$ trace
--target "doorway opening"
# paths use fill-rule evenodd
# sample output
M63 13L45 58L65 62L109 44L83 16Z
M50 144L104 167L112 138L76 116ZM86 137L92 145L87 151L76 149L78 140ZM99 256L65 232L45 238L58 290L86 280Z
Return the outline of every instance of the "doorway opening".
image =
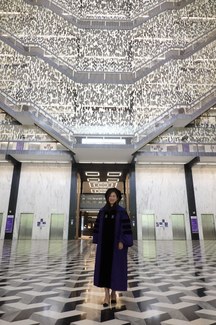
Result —
M97 217L99 210L94 210L96 211L81 211L80 220L81 232L80 237L84 239L85 238L90 238L93 236L93 232L95 221Z
M122 199L119 203L128 210L129 208L129 199L128 201L130 185L129 184L129 177L128 177L131 166L130 164L80 164L77 166L80 182L80 191L78 225L78 237L85 239L93 237L93 230L96 218L100 209L106 204L105 195L104 195L108 188L117 188L121 191L122 195Z

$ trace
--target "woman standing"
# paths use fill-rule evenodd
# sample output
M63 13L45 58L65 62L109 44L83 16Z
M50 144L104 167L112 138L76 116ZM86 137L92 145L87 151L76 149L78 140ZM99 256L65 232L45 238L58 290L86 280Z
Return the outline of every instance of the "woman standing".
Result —
M109 188L105 194L106 204L99 212L95 224L93 236L93 243L97 243L94 277L94 285L105 289L105 295L103 305L104 307L108 307L109 303L116 303L116 291L127 291L127 255L128 247L133 245L132 231L129 217L125 209L118 204L121 199L121 192L115 188Z

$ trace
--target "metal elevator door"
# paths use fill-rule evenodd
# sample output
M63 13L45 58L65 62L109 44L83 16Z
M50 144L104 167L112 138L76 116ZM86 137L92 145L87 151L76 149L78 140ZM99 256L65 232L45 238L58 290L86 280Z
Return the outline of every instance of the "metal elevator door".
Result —
M204 239L208 240L212 240L216 238L215 225L214 219L214 215L212 214L201 214L202 226L203 231L203 235Z
M186 239L185 222L184 214L172 214L171 217L172 223L173 239L176 240L184 240Z
M50 239L61 240L63 239L64 221L64 214L51 214L50 232Z
M19 234L18 238L21 239L32 239L32 234L33 220L34 214L28 213L21 213L20 216Z
M155 235L155 215L153 214L144 214L146 215L142 215L142 239L144 240L148 239L150 240L154 240L156 236Z

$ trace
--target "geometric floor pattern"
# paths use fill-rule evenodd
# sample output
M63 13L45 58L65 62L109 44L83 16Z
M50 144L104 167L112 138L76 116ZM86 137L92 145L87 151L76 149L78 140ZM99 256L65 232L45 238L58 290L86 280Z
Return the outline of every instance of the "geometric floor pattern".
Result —
M118 292L118 301L116 305L102 306L103 290L93 286L93 277L95 253L95 246L90 239L85 240L63 241L0 241L0 257L1 261L0 276L0 325L10 324L17 325L100 325L158 325L216 325L216 241L134 241L134 246L129 249L128 256L128 290L124 292Z

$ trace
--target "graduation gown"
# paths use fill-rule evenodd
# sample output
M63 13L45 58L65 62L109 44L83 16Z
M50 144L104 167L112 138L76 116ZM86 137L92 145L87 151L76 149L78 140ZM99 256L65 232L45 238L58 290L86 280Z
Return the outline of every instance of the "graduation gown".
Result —
M94 275L94 286L110 288L117 291L127 291L127 257L128 247L133 246L133 240L131 226L129 217L125 209L117 204L112 207L105 205L99 212L95 223L93 235L93 243L97 244ZM119 241L123 243L123 249L119 251L118 246Z

